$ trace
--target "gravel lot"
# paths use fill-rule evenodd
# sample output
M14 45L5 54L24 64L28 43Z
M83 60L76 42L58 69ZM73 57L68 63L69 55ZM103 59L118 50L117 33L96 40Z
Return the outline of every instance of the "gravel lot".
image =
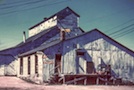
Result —
M71 90L69 89L76 90L134 90L134 86L106 86L98 85L100 86L92 85L85 86L71 85L45 85L47 84L40 85L32 84L24 81L16 77L7 77L1 76L0 79L0 90Z

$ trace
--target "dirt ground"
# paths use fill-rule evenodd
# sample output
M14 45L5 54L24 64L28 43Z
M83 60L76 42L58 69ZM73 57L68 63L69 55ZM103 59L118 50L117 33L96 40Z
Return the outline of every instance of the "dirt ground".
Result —
M16 77L5 77L1 76L0 79L0 90L71 90L69 89L74 90L134 90L134 86L110 86L94 85L90 85L86 86L82 85L81 86L77 85L48 85L44 84L42 85L32 84L24 81Z

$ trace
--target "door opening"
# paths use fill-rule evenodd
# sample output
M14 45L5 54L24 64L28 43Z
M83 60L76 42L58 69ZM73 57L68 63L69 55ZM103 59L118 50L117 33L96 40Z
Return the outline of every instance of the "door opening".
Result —
M56 73L60 74L61 72L61 54L56 54L55 59L55 73Z

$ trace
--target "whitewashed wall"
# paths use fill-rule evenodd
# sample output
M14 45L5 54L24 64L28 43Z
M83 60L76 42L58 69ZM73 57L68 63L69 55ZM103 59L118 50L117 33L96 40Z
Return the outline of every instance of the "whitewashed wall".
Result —
M36 54L34 54L30 55L30 70L31 68L30 74L28 74L28 58L29 56L27 56L23 57L23 72L24 73L20 74L20 58L18 58L17 63L17 77L22 77L23 78L24 77L29 79L36 83L42 83L43 81L43 65L42 54L40 53L37 54L38 59L38 66L37 71L38 69L38 76L35 72L35 56Z
M5 75L4 70L5 70L5 66L4 65L0 65L0 75Z
M75 14L71 13L73 14L70 14L63 19L60 19L56 16L55 16L51 18L46 21L42 22L42 23L29 30L29 37L30 37L44 30L48 29L57 25L58 26L62 28L67 28L71 30L71 33L67 33L69 34L73 34L75 36L79 35L80 33L81 35L81 30L78 29L79 24L78 26L79 22L79 16L78 18Z
M0 55L0 73L1 71L0 75L16 75L16 59L12 56L10 54L6 54L4 55Z
M23 76L28 76L28 57L24 57L23 60Z
M35 55L34 54L30 56L31 63L30 61L31 65L31 69L30 76L34 77L35 75Z
M46 21L45 21L33 28L29 30L29 37L30 37L42 31L57 25L57 16L55 16L51 18Z

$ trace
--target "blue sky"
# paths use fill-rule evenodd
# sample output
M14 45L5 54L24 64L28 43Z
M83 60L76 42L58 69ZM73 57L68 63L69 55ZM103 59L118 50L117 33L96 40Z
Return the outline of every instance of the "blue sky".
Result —
M127 47L133 50L134 50L134 40L133 42L134 34L134 0L0 0L0 50L6 48L13 46L21 42L22 40L22 35L23 31L27 31L25 32L28 33L28 29L32 26L43 20L44 17L48 17L63 9L68 6L80 15L80 19L79 23L80 27L84 29L85 31L89 31L95 28L99 29L100 30L114 39Z

